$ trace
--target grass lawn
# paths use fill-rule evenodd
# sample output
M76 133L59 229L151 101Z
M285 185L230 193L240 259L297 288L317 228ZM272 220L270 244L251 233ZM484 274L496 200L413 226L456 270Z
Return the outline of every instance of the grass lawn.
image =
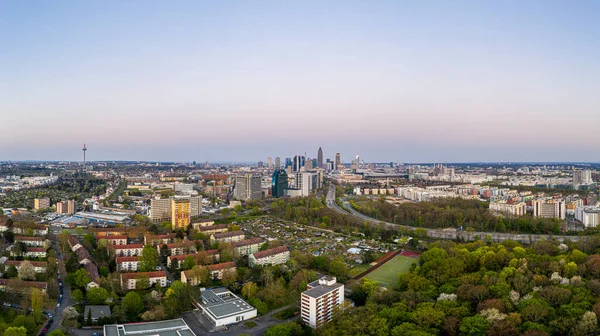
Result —
M417 262L419 260L415 258L406 257L398 255L394 258L366 276L367 279L377 281L382 285L388 287L395 287L398 279L399 274L408 272L412 264Z
M368 264L363 264L355 266L351 270L350 268L349 275L352 277L354 277L365 271L370 268L370 265Z

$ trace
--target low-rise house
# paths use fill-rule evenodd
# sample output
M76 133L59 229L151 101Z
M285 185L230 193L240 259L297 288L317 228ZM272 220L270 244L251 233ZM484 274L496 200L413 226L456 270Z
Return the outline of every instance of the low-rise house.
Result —
M40 258L45 258L47 257L46 248L40 247L28 247L26 253L25 251L22 255L23 257ZM17 256L17 254L13 251L11 251L10 255L13 256Z
M103 239L107 241L109 246L110 245L127 245L128 239L129 238L125 235L112 235L108 236L97 236L95 240L99 241Z
M14 239L15 242L21 242L29 246L36 247L41 247L45 246L45 241L43 238L39 237L31 237L19 236L15 236Z
M290 256L289 249L285 246L280 246L275 248L269 249L262 251L256 252L250 255L248 259L249 266L253 267L257 265L262 266L269 265L273 266L276 265L285 264L289 260Z
M73 235L69 235L68 237L68 241L71 248L72 252L74 252L82 246L78 239L74 236Z
M47 262L43 261L29 261L33 267L36 273L42 273L46 272L47 266ZM16 269L19 270L23 261L13 260L6 260L3 265L10 266L15 266Z
M30 281L26 281L14 279L0 279L0 290L12 290L22 292L29 292L33 288L38 288L42 293L46 293L47 287L47 283L45 282Z
M92 258L86 248L80 247L75 252L77 259L79 263L85 265L92 262Z
M261 238L252 238L232 243L234 251L234 255L236 258L249 255L259 251L261 245L264 244L265 240Z
M122 273L121 276L121 285L124 290L132 290L136 289L136 283L142 279L148 279L148 287L158 284L162 287L167 287L167 276L165 271L154 271L156 272Z
M116 257L116 266L118 271L138 271L140 260L139 262L139 257L135 256L118 256L120 257Z
M240 241L245 239L245 235L243 231L230 231L232 232L227 232L212 234L210 238L211 245L212 244L216 242L226 242L231 243Z
M228 271L235 272L236 270L236 266L235 262L227 262L223 263L205 266L209 269L212 279L219 280L223 278L223 274ZM186 270L181 272L181 281L189 284L193 286L200 284L200 279L195 275L193 270Z
M214 220L210 219L200 219L193 222L192 225L194 229L198 229L205 226L209 226L214 225Z
M91 280L86 286L86 290L94 287L99 287L99 281L98 279L100 278L98 268L94 263L90 262L86 264L85 263L84 268L88 274Z
M221 225L202 226L198 228L198 231L204 234L209 236L213 234L219 233L223 233L228 231L228 225L226 224L219 224Z
M176 234L165 234L161 235L145 235L144 238L144 243L145 245L149 245L149 244L154 246L159 245L174 243L176 236Z
M126 245L109 245L108 251L114 251L115 255L118 256L137 256L141 255L143 248L143 244L130 244Z
M166 244L167 248L169 251L169 255L173 256L178 255L194 253L197 251L196 247L196 243L198 242L201 244L203 243L200 241L183 241L178 243ZM156 247L159 253L160 253L162 245L160 245Z
M220 254L219 250L214 249L212 250L200 251L196 253L180 255L170 256L167 257L167 267L171 267L172 262L175 261L177 262L177 268L182 268L183 264L188 257L193 257L195 265L199 265L207 263L217 263L220 259ZM204 257L208 258L210 260L199 260Z
M87 305L84 309L84 313L83 315L87 320L88 316L91 317L92 322L96 323L99 319L104 318L109 318L111 317L111 313L110 306L106 305Z

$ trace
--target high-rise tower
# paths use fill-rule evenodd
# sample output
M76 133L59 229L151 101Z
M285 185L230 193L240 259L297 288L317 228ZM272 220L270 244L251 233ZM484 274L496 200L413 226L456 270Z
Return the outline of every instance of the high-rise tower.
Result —
M338 168L341 164L341 157L340 153L336 153L335 158L335 165L334 170L338 170Z
M85 172L86 168L86 152L87 150L85 142L82 149L83 153L83 169Z
M321 147L319 147L317 157L317 167L323 169L323 152Z

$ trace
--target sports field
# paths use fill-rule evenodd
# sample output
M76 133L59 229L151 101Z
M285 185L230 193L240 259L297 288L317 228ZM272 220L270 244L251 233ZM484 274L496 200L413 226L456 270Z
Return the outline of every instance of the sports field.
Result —
M383 265L372 272L365 276L365 278L379 282L382 285L388 287L395 287L397 283L399 274L408 272L408 271L413 263L417 263L418 259L404 256L398 255Z

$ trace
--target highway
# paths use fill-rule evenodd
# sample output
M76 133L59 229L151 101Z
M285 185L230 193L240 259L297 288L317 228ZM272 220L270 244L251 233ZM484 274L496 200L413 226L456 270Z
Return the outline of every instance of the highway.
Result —
M534 243L544 239L546 240L555 239L562 242L568 240L577 242L583 238L580 236L555 235L533 234L519 234L491 232L475 232L459 231L455 229L437 229L421 228L427 232L427 237L438 239L445 239L469 241L475 241L477 236L484 241L489 234L494 242L501 242L505 240L513 240L525 244ZM326 198L326 203L328 207L338 212L353 216L361 220L384 226L389 229L396 229L401 228L415 231L416 227L407 226L381 221L364 215L356 211L349 206L344 208L348 210L348 212L339 207L335 200L335 186L330 183Z

